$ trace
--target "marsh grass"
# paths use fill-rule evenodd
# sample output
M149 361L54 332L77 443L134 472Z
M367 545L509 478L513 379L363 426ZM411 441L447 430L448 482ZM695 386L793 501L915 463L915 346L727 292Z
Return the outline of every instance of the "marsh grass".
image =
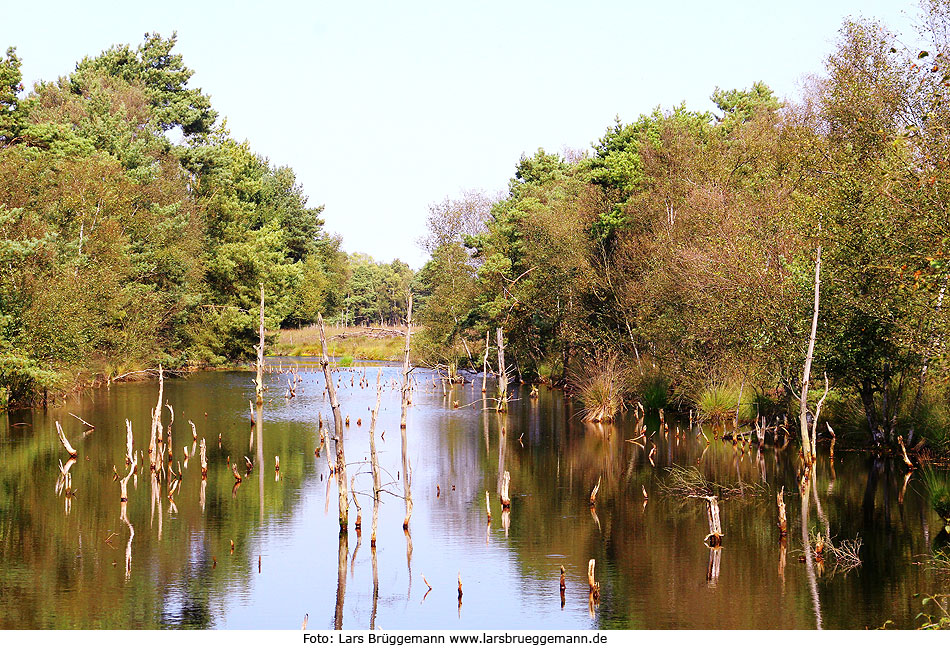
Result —
M754 400L754 391L750 386L732 382L715 382L702 389L695 400L696 406L703 420L712 421L723 421L735 419L738 405L739 421L749 421L755 418L756 414Z
M403 354L404 338L394 332L390 334L359 327L347 327L331 326L326 329L328 344L328 355L335 357L349 356L355 359L386 361L399 361ZM296 356L313 356L322 354L318 328L311 326L301 328L282 330L274 347L275 354Z
M663 374L656 370L651 369L640 375L637 384L636 392L640 398L642 405L647 409L659 409L667 407L669 400L669 395L670 385L669 381Z
M633 376L630 370L621 364L616 354L598 354L592 358L571 376L571 383L576 389L583 403L582 418L585 422L602 423L609 423L625 408L624 398L633 388Z
M921 471L923 483L929 504L934 510L944 521L946 527L950 527L950 479L946 472L938 471L931 466L927 466Z

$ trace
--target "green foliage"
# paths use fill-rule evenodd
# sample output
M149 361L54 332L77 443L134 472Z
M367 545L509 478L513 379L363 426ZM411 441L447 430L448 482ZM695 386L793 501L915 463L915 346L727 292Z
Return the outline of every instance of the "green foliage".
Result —
M0 146L13 140L18 136L22 127L22 112L18 95L23 90L22 77L20 70L21 62L16 53L15 48L11 47L7 49L5 58L0 59Z
M6 271L0 278L0 394L4 402L27 403L46 391L67 391L96 374L163 363L167 366L218 364L249 357L257 339L260 284L265 288L265 326L270 329L311 320L319 311L341 311L350 272L338 238L323 232L322 207L312 208L290 168L272 166L245 143L235 142L217 121L208 97L188 84L193 73L173 50L176 38L149 34L138 48L120 45L80 62L71 76L40 83L22 101L18 59L11 48L0 64L0 262ZM412 272L403 263L389 266L405 287ZM184 144L171 145L170 131L180 129Z
M408 265L397 259L388 264L379 263L362 254L353 254L349 261L350 276L346 288L346 296L343 302L345 311L344 316L347 323L364 325L372 323L389 324L399 324L405 321L408 304L408 296L413 274Z
M739 90L735 89L727 91L722 90L717 87L710 98L723 113L722 122L734 121L743 123L751 121L755 116L757 112L775 112L781 108L782 104L767 85L762 80L754 83L752 87L746 90Z
M950 318L944 298L950 282L950 230L945 219L950 198L950 85L950 2L922 4L924 48L904 49L899 39L875 23L846 21L823 78L812 84L803 103L787 106L761 81L745 89L714 90L717 114L674 107L610 125L589 156L557 156L541 150L518 161L506 196L493 203L487 218L475 219L470 197L438 205L425 241L431 257L415 282L424 297L421 319L444 356L458 361L459 344L481 340L487 330L504 327L508 358L525 380L552 376L553 360L567 361L609 350L630 361L649 355L670 379L664 390L642 377L640 395L665 404L664 394L696 403L709 418L734 415L739 391L722 378L747 379L739 418L787 410L789 394L773 388L798 386L811 325L816 252L821 246L821 301L812 383L827 373L833 390L826 415L843 416L856 405L864 414L864 434L893 439L900 428L923 427L932 443L945 440L946 422L938 400L915 401L913 390L929 378L942 397L950 375L945 347L950 338Z
M946 594L939 594L935 595L927 595L921 599L921 606L924 607L930 605L937 608L937 614L919 613L918 618L921 622L917 629L924 630L943 630L950 629L950 612L944 605L950 596Z
M353 365L354 360L353 356L349 354L345 354L338 360L338 365L342 367L349 367Z
M145 87L151 107L152 119L164 132L178 126L186 137L209 133L217 117L217 112L211 108L209 98L198 89L190 89L187 85L194 72L185 66L181 54L171 54L177 40L175 32L169 39L164 39L158 34L145 34L145 41L134 50L128 45L114 46L94 58L87 58L78 63L73 78L73 92L81 93L83 84L90 75L103 74L132 83L136 82Z

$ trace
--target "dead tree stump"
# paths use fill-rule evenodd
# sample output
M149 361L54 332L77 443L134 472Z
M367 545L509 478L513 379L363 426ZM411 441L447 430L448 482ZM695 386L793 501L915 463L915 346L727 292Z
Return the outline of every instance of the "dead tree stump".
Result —
M787 523L786 510L783 496L784 490L784 486L777 494L778 518L779 535L781 540L787 536Z

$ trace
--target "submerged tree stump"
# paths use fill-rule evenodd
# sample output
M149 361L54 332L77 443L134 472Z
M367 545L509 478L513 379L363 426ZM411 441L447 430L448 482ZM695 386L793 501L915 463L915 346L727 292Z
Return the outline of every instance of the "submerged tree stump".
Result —
M590 558L588 568L589 594L595 601L599 599L600 589L600 583L595 580L595 560Z
M510 473L506 470L503 476L500 495L500 500L503 510L509 510L511 502L509 493L510 483Z
M712 494L708 496L694 496L703 499L707 501L707 513L709 533L703 541L710 547L716 547L721 546L723 536L720 518L720 512L718 504L718 498Z
M593 508L596 506L596 498L600 488L601 484L602 476L599 476L597 484L593 488L590 496L589 503L590 507Z
M496 328L496 335L498 355L498 364L499 368L498 375L498 389L497 412L507 412L508 394L508 384L509 380L505 363L503 327Z
M780 539L784 539L787 535L787 523L786 510L783 495L784 491L784 487L777 492L778 520L779 533Z

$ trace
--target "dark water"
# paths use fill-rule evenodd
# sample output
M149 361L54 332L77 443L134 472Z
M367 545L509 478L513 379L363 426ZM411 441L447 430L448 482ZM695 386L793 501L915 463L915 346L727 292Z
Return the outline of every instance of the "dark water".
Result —
M375 367L365 368L371 388L350 385L352 371L339 372L341 405L352 421L345 434L347 458L362 509L362 538L353 529L356 513L352 503L349 536L338 536L336 482L328 483L326 454L316 458L318 412L331 418L321 373L305 370L296 399L283 399L286 377L271 373L260 437L248 419L248 398L253 397L253 374L216 372L165 381L165 397L174 408L174 466L182 462L182 487L170 503L164 481L155 504L147 467L129 482L128 525L121 519L118 482L113 481L113 467L125 475L125 418L132 421L136 449L145 449L158 381L119 385L89 393L56 410L0 414L0 628L298 628L309 613L309 628L405 629L768 628L876 628L889 620L899 627L914 627L922 607L916 594L947 592L950 576L927 562L943 523L927 505L918 473L906 484L899 464L838 452L833 469L824 455L808 495L806 532L830 534L835 542L860 536L862 565L848 572L803 562L803 501L796 484L797 451L739 447L692 433L657 437L657 415L648 415L646 449L624 440L634 437L632 422L606 427L584 426L563 393L542 388L536 400L523 391L506 418L482 409L481 385L456 387L446 397L429 374L419 371L408 424L414 506L409 538L404 535L399 420L398 368L383 367L384 392L376 438L385 485L376 555L369 545L372 482L367 461L369 408L375 399ZM707 477L744 493L721 500L724 543L718 553L704 546L707 524L704 501L663 494L671 465L697 465ZM58 460L67 461L54 429L59 419L80 457L71 470L74 498L68 501L56 491ZM197 451L185 465L183 447L193 448L189 419L208 443L209 471L203 499ZM790 533L784 549L777 540L775 490L785 486ZM499 468L511 473L512 510L504 519L496 497ZM586 569L593 558L601 591L599 604L589 604ZM226 459L244 466L244 455L256 466L236 489ZM568 573L565 603L561 604L558 573L562 564ZM595 514L588 508L589 494L602 477ZM485 490L491 493L492 523L486 522ZM89 434L70 411L97 426ZM460 606L456 595L459 572L465 592ZM657 446L654 468L647 458L653 441ZM279 455L281 478L275 478L274 457Z

